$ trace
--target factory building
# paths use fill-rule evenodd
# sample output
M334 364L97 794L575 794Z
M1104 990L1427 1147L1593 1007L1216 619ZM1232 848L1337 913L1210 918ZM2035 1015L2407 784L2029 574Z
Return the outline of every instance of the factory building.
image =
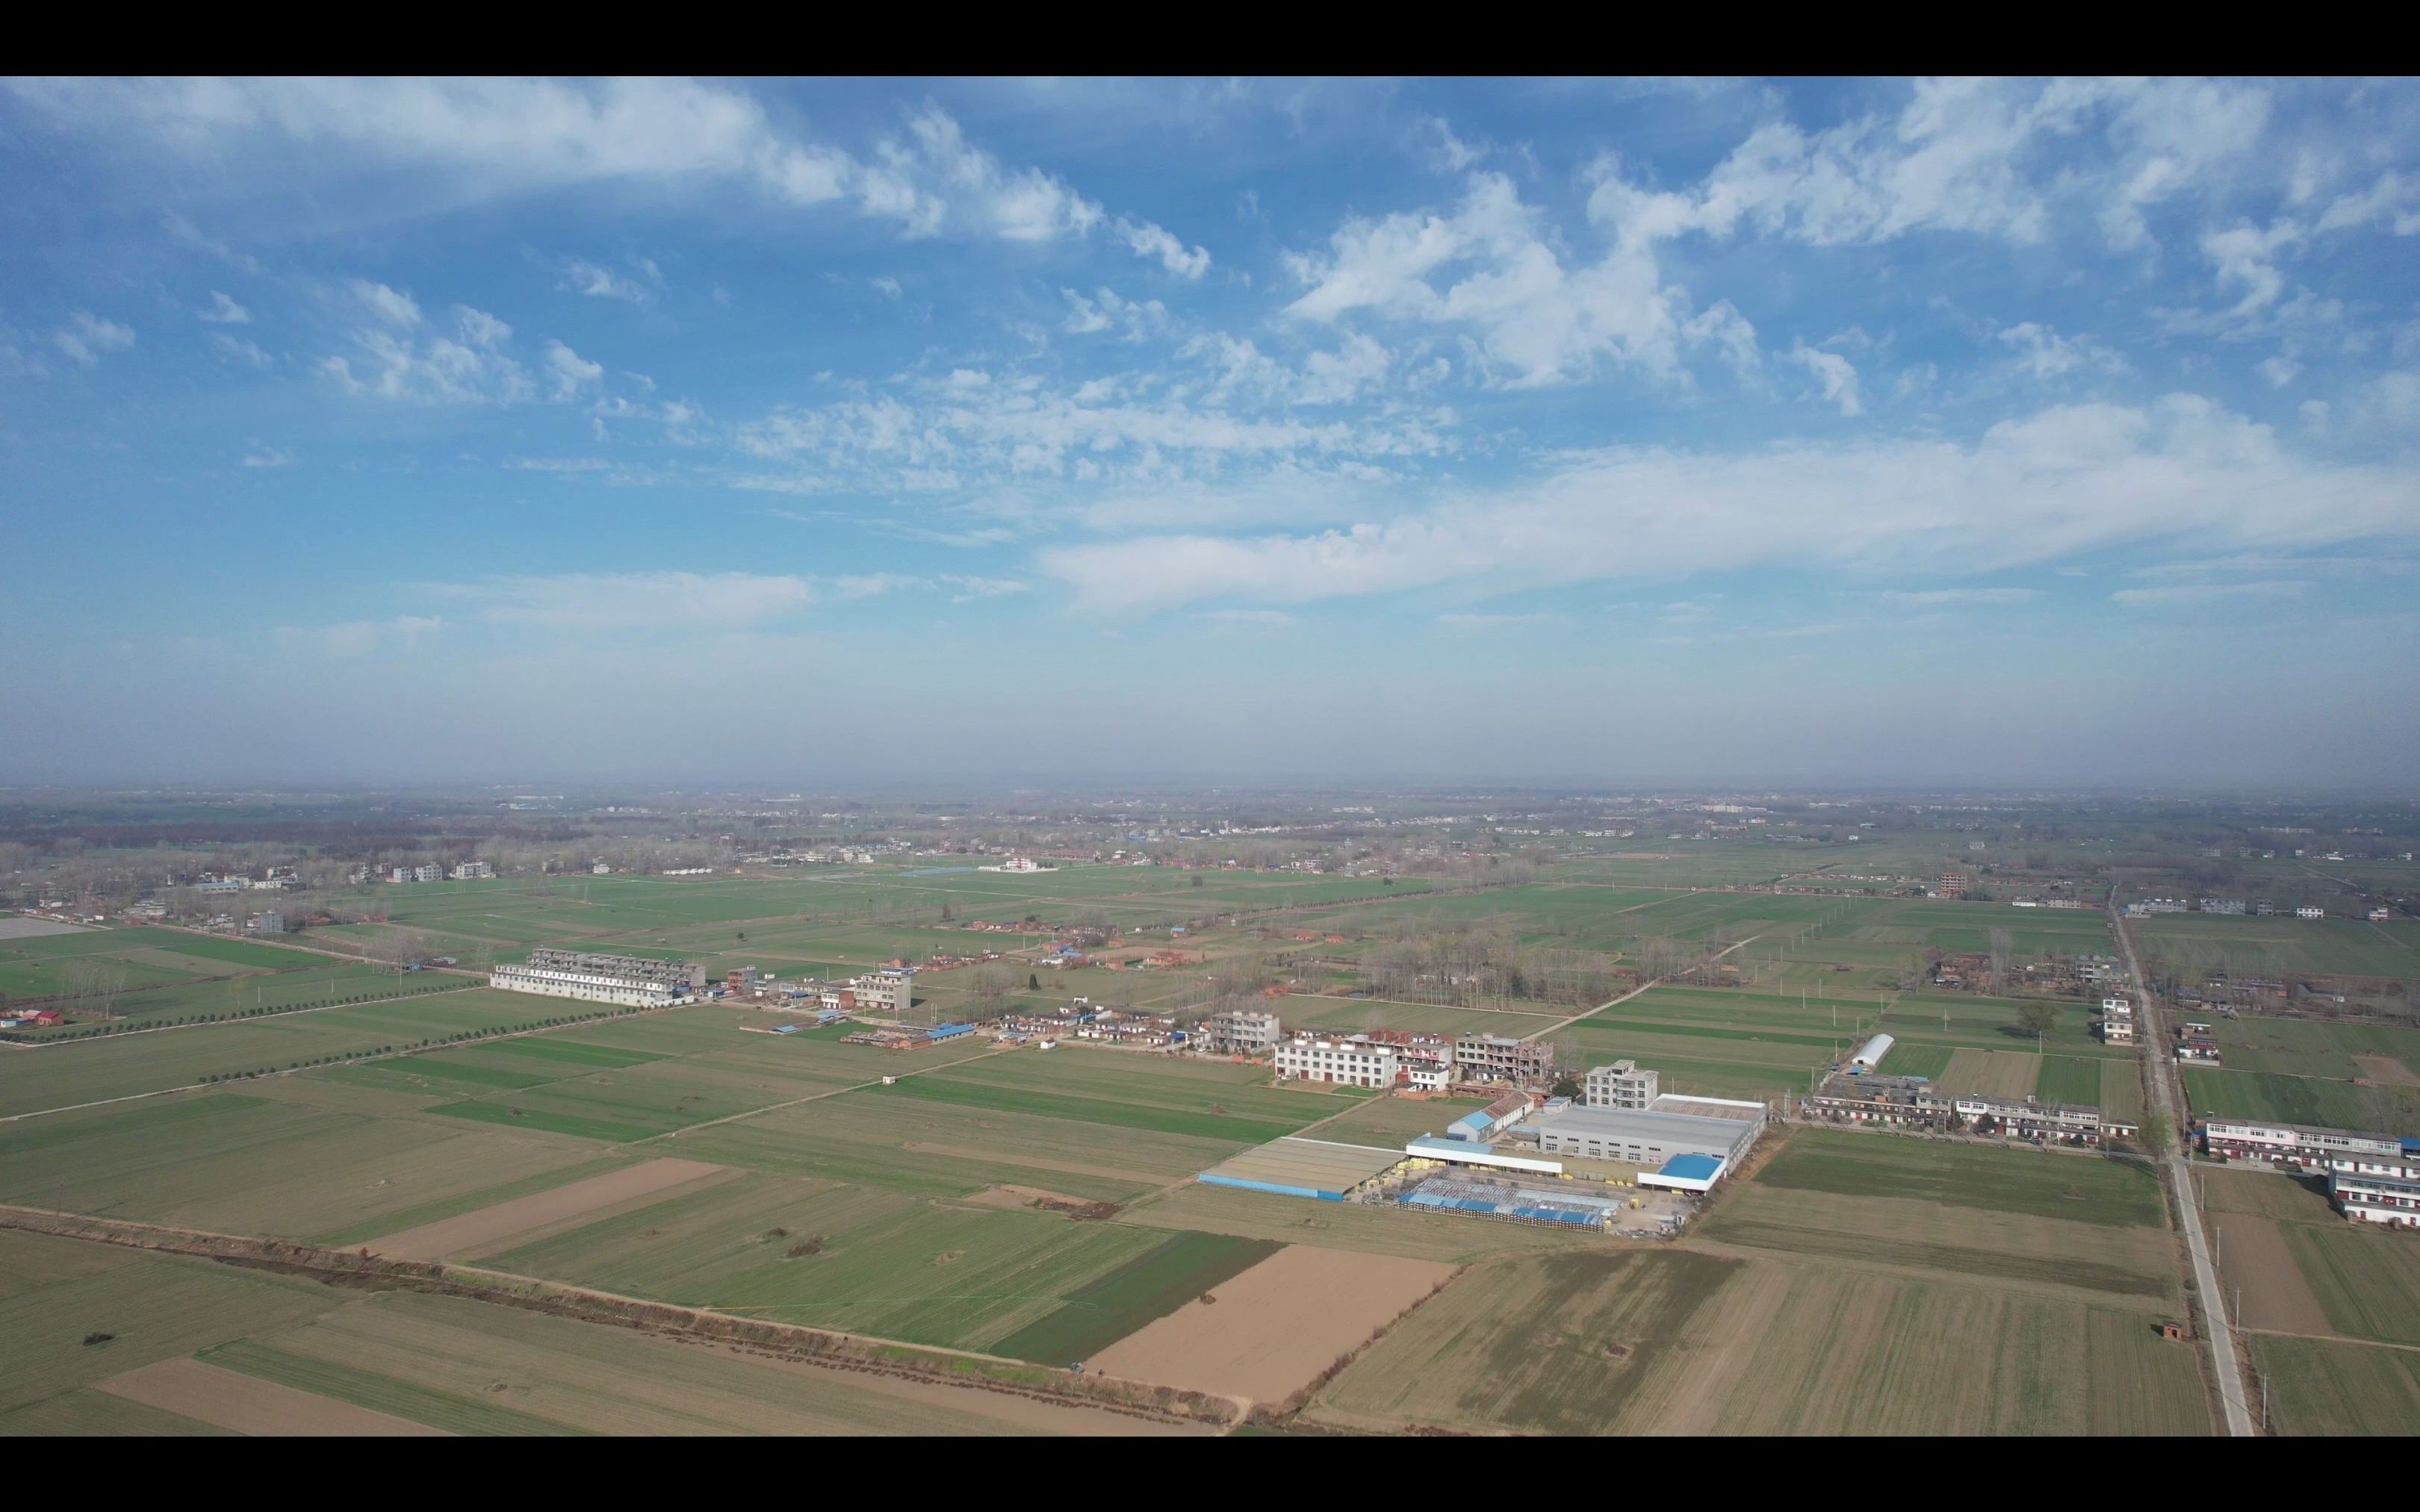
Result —
M1649 1111L1639 1112L1569 1106L1534 1119L1541 1155L1560 1155L1644 1167L1661 1167L1681 1155L1707 1156L1718 1163L1716 1176L1746 1152L1761 1129L1761 1117L1755 1120Z
M1640 1070L1633 1060L1621 1060L1611 1065L1593 1068L1587 1072L1584 1085L1586 1104L1590 1107L1627 1111L1643 1111L1656 1099L1660 1073L1652 1070Z
M1854 1074L1877 1070L1894 1043L1893 1037L1887 1034L1876 1034L1868 1041L1850 1060L1849 1067Z
M490 985L503 990L635 1007L660 1007L685 1000L703 975L703 968L687 962L609 955L543 948L532 951L527 964L496 965L491 971Z

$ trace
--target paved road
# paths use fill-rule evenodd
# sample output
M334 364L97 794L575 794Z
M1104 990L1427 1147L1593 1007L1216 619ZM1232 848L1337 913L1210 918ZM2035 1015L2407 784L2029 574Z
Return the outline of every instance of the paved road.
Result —
M2255 1427L2244 1399L2242 1374L2238 1365L2232 1328L2226 1313L2226 1297L2208 1248L2192 1173L2182 1154L2190 1129L2179 1103L2176 1072L2164 1053L2171 1041L2138 962L2131 934L2121 919L2113 922L2142 1013L2145 1052L2149 1057L2149 1078L2152 1111L2165 1118L2170 1134L2169 1167L2210 1336L2213 1369L2219 1386L2230 1436L2255 1436Z

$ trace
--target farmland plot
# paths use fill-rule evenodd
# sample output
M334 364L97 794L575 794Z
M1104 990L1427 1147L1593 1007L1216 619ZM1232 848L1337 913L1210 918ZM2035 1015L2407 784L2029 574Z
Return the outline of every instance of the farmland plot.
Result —
M2408 1437L2420 1429L2420 1353L2329 1340L2259 1335L2251 1339L2255 1359L2267 1383L2273 1431L2291 1436L2358 1435Z
M942 1383L892 1380L799 1363L767 1361L707 1347L458 1299L395 1293L345 1308L309 1326L272 1332L212 1357L232 1368L307 1384L307 1389L464 1434L564 1431L614 1434L841 1436L880 1434L977 1436L1031 1432L1109 1435L1200 1433L1085 1407L1059 1405Z
M2164 1227L2164 1198L2153 1175L2137 1165L2093 1156L1800 1129L1757 1175L1755 1184L1852 1196L1892 1197L2098 1225Z

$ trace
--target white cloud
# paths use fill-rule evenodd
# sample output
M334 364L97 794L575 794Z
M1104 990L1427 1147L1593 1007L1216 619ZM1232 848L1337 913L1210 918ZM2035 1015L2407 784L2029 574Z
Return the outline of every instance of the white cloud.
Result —
M1513 625L1543 622L1551 617L1543 613L1486 613L1457 612L1437 614L1434 622L1442 628L1464 631L1486 630Z
M240 363L257 369L264 369L273 365L274 359L256 345L249 341L235 337L225 332L212 332L210 335L212 347L225 359Z
M496 577L471 583L423 584L422 593L471 604L479 617L491 622L587 632L728 629L783 619L804 609L817 595L805 578L730 572L712 574L668 570L638 573Z
M1918 439L1781 446L1743 455L1707 455L1636 447L1584 455L1535 483L1450 495L1423 510L1307 535L1163 535L1051 548L1039 560L1091 609L1132 615L1229 596L1282 604L1463 583L1493 591L1610 579L1641 579L1764 566L1977 574L2124 546L2189 538L2199 547L2303 548L2368 540L2420 541L2420 479L2409 464L2331 465L2287 453L2272 430L2195 395L2176 394L2144 409L2104 405L2064 406L1995 425L1971 446Z
M1432 167L1448 174L1458 174L1469 168L1484 155L1483 150L1464 142L1455 133L1449 121L1441 117L1430 117L1424 124L1426 158Z
M2071 198L2094 214L2111 245L2134 246L2149 239L2141 209L2191 189L2256 147L2270 112L2266 86L2190 81L2101 81L1924 80L1897 113L1869 113L1816 133L1778 121L1756 129L1691 193L1636 195L1658 236L1698 231L1720 238L1742 228L1821 245L1882 242L1921 231L1949 231L2030 243L2046 239L2059 206Z
M920 586L923 580L917 577L890 573L876 573L863 575L841 576L832 579L832 587L845 598L860 598L876 596L900 589Z
M1902 607L1922 608L2005 605L2025 603L2041 596L2041 590L2023 587L1979 587L1905 591L1885 591L1872 595L1883 602Z
M2302 370L2300 363L2279 353L2265 359L2257 364L2257 371L2274 388L2283 388L2292 383Z
M1026 581L969 575L944 574L937 580L945 586L956 590L953 596L953 602L966 602L1030 592L1032 585Z
M1206 273L1212 259L1207 250L1197 245L1188 249L1171 233L1154 224L1121 217L1114 224L1115 234L1139 256L1159 261L1167 271L1188 280L1199 280Z
M1089 299L1069 288L1061 291L1069 310L1061 329L1070 334L1089 334L1116 330L1125 341L1139 341L1166 332L1170 318L1166 307L1157 300L1129 301L1107 287L1101 287Z
M408 329L421 324L422 314L416 301L410 296L379 282L357 278L350 281L348 286L354 300L383 323L398 329Z
M249 324L253 317L250 312L225 293L213 290L211 294L211 305L197 312L198 317L207 322L227 324Z
M600 363L584 360L564 343L551 339L546 343L547 365L552 398L560 402L570 400L585 388L601 384L604 371Z
M209 165L211 183L235 188L241 173L286 183L311 176L394 184L400 169L415 171L381 208L396 212L433 201L440 206L618 180L644 180L671 189L704 179L746 183L774 202L807 208L839 202L917 237L952 230L1025 241L1080 236L1112 224L1103 208L1042 169L1011 167L967 141L956 121L936 106L914 115L903 135L876 141L870 153L796 136L742 88L677 79L619 79L592 82L502 78L18 79L4 86L60 127L98 137L132 138L165 153ZM1184 277L1198 277L1209 255L1147 222L1122 218L1112 227L1130 249Z
M1509 387L1544 386L1587 376L1600 360L1664 374L1676 370L1683 348L1711 342L1737 356L1743 337L1753 354L1753 328L1726 303L1713 321L1693 316L1687 291L1662 282L1650 235L1618 196L1591 198L1591 217L1611 228L1614 243L1599 261L1567 264L1541 212L1523 203L1512 180L1499 173L1472 174L1463 204L1450 213L1397 213L1378 220L1350 219L1331 236L1326 251L1288 257L1289 269L1306 289L1285 311L1298 320L1333 322L1359 310L1393 319L1463 328L1472 332L1482 371Z
M2392 170L2383 173L2367 192L2337 197L2319 217L2314 229L2323 232L2383 224L2398 236L2420 234L2420 178L2407 178Z
M308 627L277 626L274 633L280 646L290 651L316 654L336 659L356 658L387 649L411 650L425 638L442 631L446 626L442 618L405 615L383 621L359 621Z
M1818 378L1825 400L1836 403L1843 416L1854 417L1861 413L1862 404L1856 369L1844 356L1807 346L1802 340L1794 344L1786 358L1805 367Z
M2143 609L2178 608L2244 599L2263 600L2297 597L2308 590L2309 583L2300 580L2258 580L2243 582L2209 582L2117 591L2110 595L2110 601L2122 607Z
M574 257L565 261L562 270L563 286L587 297L610 299L634 303L646 303L653 296L653 291L638 281L584 259ZM652 271L654 264L648 263L645 267Z
M2035 378L2045 381L2078 372L2120 373L2127 368L2124 360L2086 333L2064 337L2048 325L2028 321L2000 331L1996 338L2018 351L2018 364Z
M244 455L241 460L241 466L250 469L282 468L291 464L293 459L289 454L280 449L271 447L261 447Z
M871 282L871 286L890 298L896 299L903 295L903 286L898 279L888 275L875 277Z
M352 292L384 324L358 327L351 334L360 357L326 356L315 363L315 371L348 393L426 404L508 404L530 398L535 389L529 374L504 348L512 328L492 315L461 304L452 307L452 332L429 331L415 301L384 285L356 280ZM555 369L558 385L565 375Z
M2282 218L2264 230L2248 223L2204 234L2201 244L2220 285L2242 286L2242 298L2229 313L2235 318L2254 316L2275 302L2285 287L2284 275L2275 265L2278 255L2306 239L2301 227Z
M97 366L104 353L130 349L135 343L135 332L123 324L79 310L72 313L67 324L53 333L52 340L54 347L71 361L85 367Z

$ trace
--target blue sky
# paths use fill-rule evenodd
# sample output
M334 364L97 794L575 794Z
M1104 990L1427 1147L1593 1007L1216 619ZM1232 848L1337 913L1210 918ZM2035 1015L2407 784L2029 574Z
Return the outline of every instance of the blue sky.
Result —
M0 500L15 653L0 670L0 778L234 780L581 778L822 782L1086 779L2261 783L2409 789L2420 751L2420 89L2408 83L442 83L20 81L0 90Z

